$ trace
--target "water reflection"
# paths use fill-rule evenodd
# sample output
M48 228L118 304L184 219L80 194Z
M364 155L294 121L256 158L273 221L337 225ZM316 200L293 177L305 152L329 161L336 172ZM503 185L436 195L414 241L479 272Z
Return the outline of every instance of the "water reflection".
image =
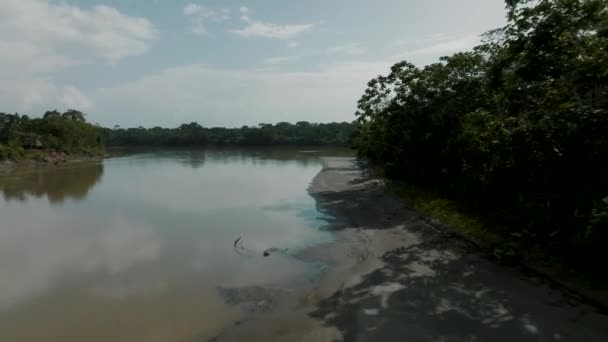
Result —
M101 181L104 170L103 164L96 162L94 163L85 162L59 166L52 166L36 167L25 169L20 168L12 171L9 175L0 177L0 190L3 194L5 200L9 200L26 201L31 197L39 198L46 197L50 203L57 204L62 203L67 199L81 200L85 198L90 190Z
M258 147L254 148L242 148L238 149L228 148L184 149L156 149L152 150L148 149L128 149L122 150L118 155L124 155L131 159L135 154L139 162L150 162L155 163L164 159L177 160L182 164L194 168L200 168L204 166L206 162L219 163L227 165L237 162L244 164L250 164L263 166L269 163L273 165L279 165L296 164L300 166L305 167L312 165L318 165L319 161L319 156L349 156L355 154L352 150L344 148L295 147Z
M224 302L217 288L266 286L286 288L302 286L316 270L286 253L278 253L266 258L261 255L268 248L288 249L290 253L304 246L325 241L332 237L320 230L322 223L314 201L307 193L307 186L322 166L317 154L290 149L245 149L239 150L209 149L205 150L149 151L107 159L102 163L87 163L19 171L0 177L0 230L0 341L179 341L206 340L216 335L221 327L240 319L238 309ZM242 235L243 255L234 254L233 242Z
M204 150L195 150L189 152L181 158L179 160L181 164L191 167L195 169L201 168L205 164L206 154Z
M14 207L11 211L3 214L3 222L0 236L0 309L5 309L23 300L45 292L58 283L67 274L90 274L97 273L116 275L128 270L137 264L156 260L161 250L162 243L156 233L148 227L138 223L131 223L119 218L97 222L86 221L76 215L67 217L52 210L37 208L36 214L28 214L26 208Z

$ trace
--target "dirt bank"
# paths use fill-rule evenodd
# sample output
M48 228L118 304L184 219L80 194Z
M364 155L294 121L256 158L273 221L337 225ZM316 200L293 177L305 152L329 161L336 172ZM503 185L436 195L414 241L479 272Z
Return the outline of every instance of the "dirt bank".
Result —
M213 340L218 341L256 340L261 341L579 341L608 341L608 316L582 303L575 297L518 268L498 265L459 236L430 224L415 211L407 209L399 199L386 193L380 181L366 178L351 158L324 158L325 167L312 182L310 192L317 200L320 210L331 216L327 228L335 232L335 242L306 250L299 255L302 259L326 263L328 271L309 288L290 294L274 308L225 330Z
M96 160L104 158L104 156L78 155L69 155L63 152L47 151L38 151L39 153L35 159L29 159L16 161L6 160L0 160L0 175L9 173L16 169L22 168L46 166L58 165L70 162L76 162Z

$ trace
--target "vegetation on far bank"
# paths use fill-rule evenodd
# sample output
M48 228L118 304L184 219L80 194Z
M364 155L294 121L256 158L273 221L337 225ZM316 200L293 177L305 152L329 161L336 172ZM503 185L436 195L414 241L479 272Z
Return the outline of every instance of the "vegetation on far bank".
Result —
M593 266L608 240L608 136L608 2L601 0L508 0L507 26L486 33L482 44L471 51L441 58L438 63L419 68L405 61L395 64L388 75L372 79L358 104L358 128L353 139L355 147L361 155L382 166L389 178L397 179L446 199L462 212L485 219L482 229L528 246L537 246L580 267ZM448 202L425 204L435 210Z
M353 124L344 122L340 123L311 123L303 121L295 123L281 122L274 125L270 124L261 124L257 126L244 126L240 128L228 128L220 127L206 128L195 122L183 124L176 128L164 128L160 127L148 128L143 127L126 129L118 127L102 129L104 140L107 146L201 146L210 145L219 146L223 145L242 146L269 146L273 145L286 146L292 145L307 146L323 145L332 146L348 146L354 128Z
M321 146L348 146L355 126L350 123L311 123L304 121L293 124L284 122L237 128L225 128L221 127L207 128L195 122L183 124L176 128L121 128L117 126L113 128L105 128L88 123L85 119L85 114L76 110L69 110L62 114L55 110L46 112L41 118L31 118L26 115L0 113L0 160L42 159L52 151L75 155L100 155L106 147L157 146L168 147L199 146L211 145L216 146Z
M36 159L45 157L45 151L52 151L78 155L97 155L103 152L102 137L98 127L86 122L84 113L76 110L69 110L63 113L56 111L48 111L40 118L31 118L26 115L0 113L0 160L5 159L15 160L26 159Z

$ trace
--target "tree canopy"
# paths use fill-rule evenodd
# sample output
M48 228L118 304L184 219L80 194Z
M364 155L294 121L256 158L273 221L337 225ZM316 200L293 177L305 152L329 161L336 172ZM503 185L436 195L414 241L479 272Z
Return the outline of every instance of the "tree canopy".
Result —
M176 128L165 128L159 127L147 128L141 127L124 129L119 126L104 128L86 122L86 114L78 110L70 109L63 113L55 110L45 112L40 118L31 118L26 115L0 113L0 159L21 159L24 155L24 148L36 148L64 152L70 154L100 154L104 147L153 146L206 146L210 145L221 146L225 145L236 146L268 146L272 145L287 146L291 145L306 146L324 145L329 146L348 146L355 125L349 123L312 123L301 121L294 124L282 122L273 125L262 123L255 127L228 128L220 127L206 128L195 122L183 124Z
M283 145L322 145L347 146L355 126L349 123L310 123L303 120L295 124L280 122L274 125L261 123L256 127L227 128L221 127L206 128L195 122L183 124L176 128L169 128L155 127L146 129L142 127L123 129L119 127L112 129L106 128L102 130L107 146L194 146L217 145L252 146Z
M62 114L55 110L48 111L40 118L31 118L25 115L0 113L0 159L8 158L19 159L23 154L23 147L27 146L76 154L99 154L103 149L103 145L101 133L98 128L86 121L82 112L75 110L69 110Z
M487 33L481 45L469 51L442 58L436 63L420 68L404 61L394 65L388 75L374 78L359 101L354 145L360 154L384 166L390 176L437 191L465 205L471 210L483 213L509 227L511 233L526 237L543 245L586 253L608 242L608 223L604 199L608 194L608 40L608 3L604 0L507 0L507 26Z

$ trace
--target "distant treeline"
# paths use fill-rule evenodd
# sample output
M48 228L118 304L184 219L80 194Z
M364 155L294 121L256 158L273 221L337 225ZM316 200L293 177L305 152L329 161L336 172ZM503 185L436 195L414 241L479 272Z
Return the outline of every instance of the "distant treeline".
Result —
M439 193L504 228L504 236L553 249L574 258L587 255L603 256L608 240L608 3L604 0L507 0L507 25L486 34L482 44L471 51L441 58L439 62L420 68L404 61L394 65L388 75L372 79L358 104L357 119L360 125L353 140L360 154L384 166L390 176Z
M311 123L302 121L295 124L281 122L274 125L270 124L260 124L256 126L244 126L240 128L225 128L221 127L207 128L195 122L184 124L176 128L168 128L156 127L147 129L142 127L125 129L117 127L113 129L106 128L102 129L104 139L106 146L185 146L226 145L242 146L251 145L259 146L278 145L318 145L347 146L354 129L353 123Z
M43 153L37 151L54 151L80 155L85 154L100 154L105 147L152 146L173 147L219 145L245 146L302 145L348 146L355 125L349 123L311 123L304 121L293 124L282 122L275 124L260 124L256 127L226 128L221 127L207 128L195 122L183 124L176 128L121 128L117 126L113 128L104 128L87 122L84 113L77 110L69 110L63 113L53 110L45 113L41 118L31 118L25 115L0 113L0 159L17 159L41 157Z
M100 154L103 150L102 132L95 126L85 121L85 114L76 110L69 110L63 113L56 111L47 111L41 118L31 118L25 115L0 113L0 159L11 159L16 160L24 158L35 158L41 156L40 150L48 150L81 155L87 154L92 155Z

